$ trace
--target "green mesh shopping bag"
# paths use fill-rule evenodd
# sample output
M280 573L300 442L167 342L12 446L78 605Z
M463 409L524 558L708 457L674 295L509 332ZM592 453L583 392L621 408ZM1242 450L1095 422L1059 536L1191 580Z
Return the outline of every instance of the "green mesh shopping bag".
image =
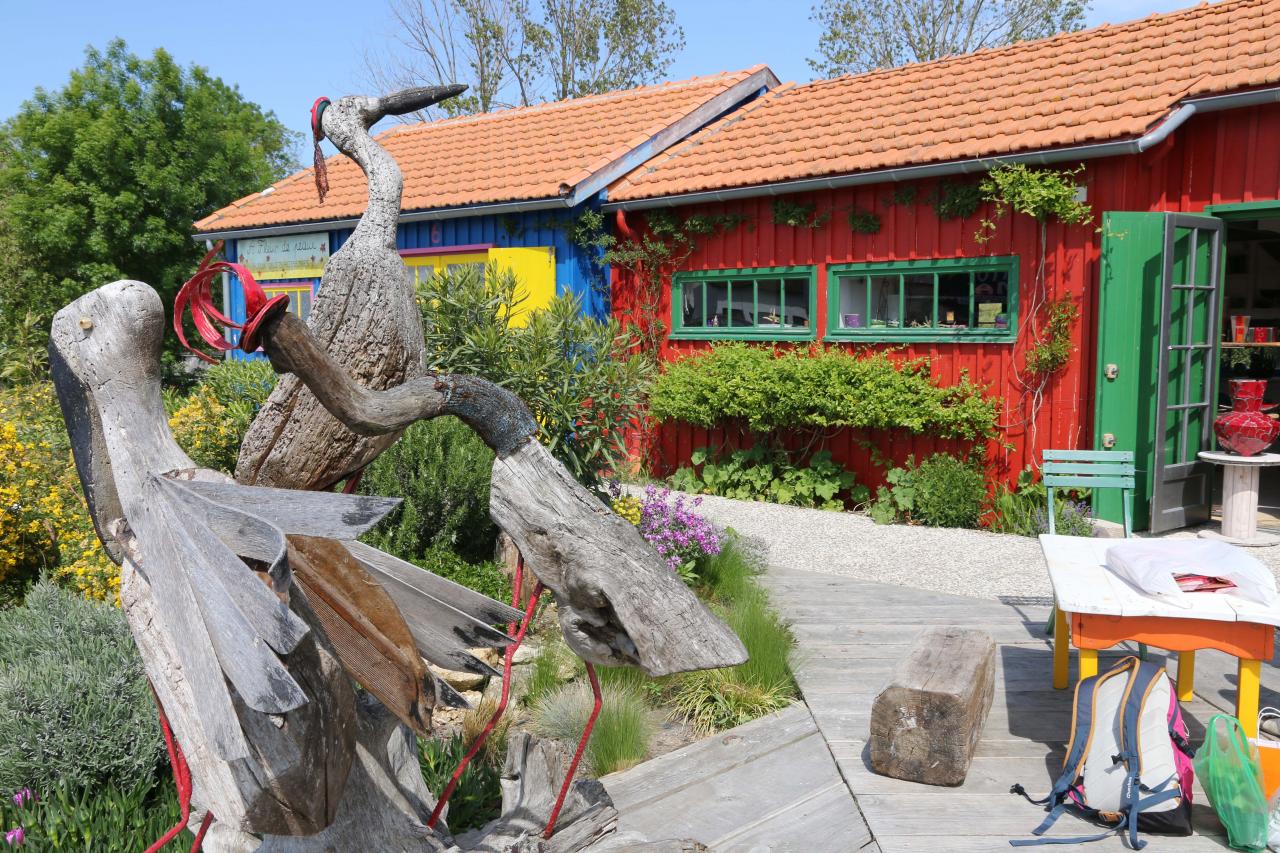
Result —
M1260 764L1256 750L1249 742L1238 720L1230 715L1216 714L1209 719L1204 742L1194 762L1195 770L1208 799L1227 831L1231 848L1249 851L1262 851L1266 849L1268 825L1268 806L1263 790Z

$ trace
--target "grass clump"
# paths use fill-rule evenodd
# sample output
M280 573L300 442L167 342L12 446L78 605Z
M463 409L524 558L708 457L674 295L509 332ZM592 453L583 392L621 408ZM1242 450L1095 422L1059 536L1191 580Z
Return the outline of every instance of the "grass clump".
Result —
M559 638L551 638L540 647L530 666L530 673L521 702L530 707L537 705L541 699L560 686L565 680L565 668L579 666L578 661Z
M123 614L111 605L91 601L46 581L32 587L24 606L0 612L0 792L28 787L40 791L104 787L111 782L127 792L154 783L164 755L155 704Z
M19 848L54 853L136 853L147 848L165 834L180 818L177 793L170 781L139 782L127 788L113 782L89 788L61 785L11 796L9 791L0 790L0 837L18 827L22 828L24 838ZM190 837L185 834L162 848L163 853L174 853L188 850Z
M656 714L647 704L643 695L630 686L613 682L602 685L603 705L585 752L585 759L593 776L598 777L630 768L644 759L657 726ZM534 727L537 734L573 744L581 737L593 707L593 699L589 684L583 680L558 687L541 698L534 707Z
M480 827L499 815L501 807L500 767L482 752L464 771L447 807L445 819L450 832L455 833ZM419 740L419 763L427 788L438 795L448 784L458 765L470 747L466 734L462 733L446 739L434 738Z

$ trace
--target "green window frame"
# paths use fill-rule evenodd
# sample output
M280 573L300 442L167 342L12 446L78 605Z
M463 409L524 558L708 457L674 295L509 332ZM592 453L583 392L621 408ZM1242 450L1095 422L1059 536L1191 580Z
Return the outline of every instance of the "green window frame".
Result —
M830 265L828 271L826 338L835 340L949 342L992 342L1013 343L1017 338L1019 257L1015 256L933 259Z
M816 339L817 311L817 287L816 268L812 266L775 266L771 267L683 272L675 274L672 283L672 339L701 340L713 339L810 341ZM720 311L713 310L717 304L724 308Z

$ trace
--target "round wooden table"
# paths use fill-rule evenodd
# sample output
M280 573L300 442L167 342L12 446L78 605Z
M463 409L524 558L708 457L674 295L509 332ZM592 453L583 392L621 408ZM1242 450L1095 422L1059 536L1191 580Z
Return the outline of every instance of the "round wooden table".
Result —
M1224 467L1223 482L1221 531L1200 531L1201 538L1215 539L1241 546L1256 547L1280 544L1280 536L1258 532L1257 525L1260 472L1261 468L1280 464L1280 453L1264 453L1249 457L1218 451L1200 451L1198 458Z

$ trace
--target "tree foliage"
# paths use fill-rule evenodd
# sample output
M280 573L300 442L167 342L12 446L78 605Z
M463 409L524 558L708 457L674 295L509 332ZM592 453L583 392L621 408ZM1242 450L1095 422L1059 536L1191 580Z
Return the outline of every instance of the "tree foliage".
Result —
M190 238L191 222L234 200L262 188L294 169L294 135L270 113L245 100L239 91L195 65L182 69L164 49L145 59L129 52L124 41L112 40L104 51L88 47L85 62L59 91L38 90L0 129L0 221L6 222L4 238L24 261L19 270L0 268L0 331L10 328L30 311L45 318L84 292L117 278L134 278L150 283L168 300L205 250Z
M372 84L381 89L459 82L470 86L467 92L434 108L444 115L462 115L581 96L656 82L664 77L676 54L684 47L684 37L673 10L662 0L448 0L388 0L401 52L388 56L382 52L365 56Z
M807 60L815 73L827 77L926 61L1082 28L1088 4L1085 0L821 0L813 9L811 16L824 30L817 47L818 55Z

